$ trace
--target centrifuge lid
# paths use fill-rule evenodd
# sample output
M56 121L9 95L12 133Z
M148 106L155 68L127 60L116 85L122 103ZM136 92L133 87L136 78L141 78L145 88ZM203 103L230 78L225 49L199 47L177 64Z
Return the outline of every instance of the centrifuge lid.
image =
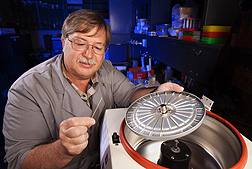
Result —
M187 92L182 92L180 93L172 91L164 91L160 92L157 92L146 95L140 98L130 105L127 111L125 120L127 125L132 131L141 136L154 140L160 139L164 139L170 140L182 137L189 134L198 128L202 123L206 113L204 105L198 97L194 95Z

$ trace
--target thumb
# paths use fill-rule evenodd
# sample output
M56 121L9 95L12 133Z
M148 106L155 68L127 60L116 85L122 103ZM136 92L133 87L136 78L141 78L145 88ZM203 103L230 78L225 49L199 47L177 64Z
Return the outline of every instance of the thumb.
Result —
M95 124L96 122L94 118L90 117L85 117L84 122L86 127L87 126L89 128Z
M172 91L181 92L185 89L183 87L175 83L169 82L162 84L158 87L157 91Z
M177 84L171 86L171 90L178 92L183 92L184 88L181 86Z

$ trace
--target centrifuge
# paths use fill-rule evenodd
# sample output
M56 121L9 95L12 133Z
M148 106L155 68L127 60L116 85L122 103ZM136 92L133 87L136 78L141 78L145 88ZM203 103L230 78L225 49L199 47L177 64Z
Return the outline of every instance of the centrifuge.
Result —
M196 96L187 92L162 91L164 92L157 92L146 95L138 99L127 108L112 109L106 110L101 131L100 154L101 169L129 169L127 168L138 169L146 168L153 169L163 169L167 168L174 169L244 169L248 169L252 168L252 162L251 158L252 154L252 142L244 136L240 134L236 128L226 120L219 116L207 110L205 104Z

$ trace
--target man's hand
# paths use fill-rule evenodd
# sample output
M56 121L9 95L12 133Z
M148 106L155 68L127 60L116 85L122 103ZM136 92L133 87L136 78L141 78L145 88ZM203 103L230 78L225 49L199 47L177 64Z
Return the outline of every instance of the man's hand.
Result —
M164 91L168 91L170 90L178 92L181 92L185 89L179 85L175 83L169 82L166 83L162 84L154 91L153 90L153 88L145 88L137 90L132 96L130 100L130 103L132 103L139 98L145 95L150 93L150 92Z
M183 87L175 83L169 82L167 82L162 84L156 89L155 93L157 91L169 91L170 90L178 92L181 92L185 89Z
M88 138L89 136L87 132L88 128L95 124L95 120L93 118L89 117L74 117L70 118L61 122L60 126L59 137L61 141L62 145L65 150L65 153L69 155L74 156L81 153L87 146L88 144Z

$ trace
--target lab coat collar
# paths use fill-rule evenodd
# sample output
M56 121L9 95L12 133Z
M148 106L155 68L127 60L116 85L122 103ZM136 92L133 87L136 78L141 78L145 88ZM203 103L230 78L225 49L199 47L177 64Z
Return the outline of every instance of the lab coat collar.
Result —
M72 87L67 80L63 75L61 67L62 59L62 54L56 56L54 57L58 57L55 62L53 66L54 68L52 72L52 76L53 84L55 91L63 95L62 108L66 111L74 116L79 117L81 117L86 116L91 117L98 104L100 100L103 95L99 87L100 83L97 85L95 94L91 97L93 97L92 107L92 111L87 105L80 97L77 93ZM96 111L95 116L95 117L99 117L98 116L103 109L105 105L104 99L102 99L100 104Z

